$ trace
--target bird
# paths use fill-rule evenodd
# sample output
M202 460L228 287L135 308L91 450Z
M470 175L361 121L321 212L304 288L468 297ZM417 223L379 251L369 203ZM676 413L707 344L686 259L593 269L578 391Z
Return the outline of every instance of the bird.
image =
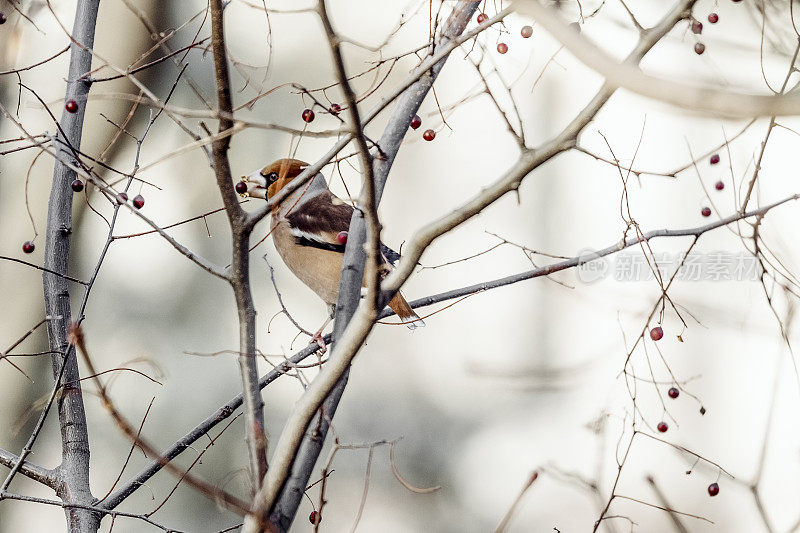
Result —
M322 333L334 316L348 230L354 208L331 192L322 173L318 173L304 186L299 187L272 209L270 220L270 232L276 249L289 270L321 298L328 307L328 317L320 328L313 335L312 340L325 350ZM240 179L247 186L246 194L267 200L272 199L310 165L306 162L291 158L282 158ZM426 325L398 290L388 304L406 326L412 330ZM381 256L383 271L387 273L401 256L381 242ZM237 191L244 189L238 185Z

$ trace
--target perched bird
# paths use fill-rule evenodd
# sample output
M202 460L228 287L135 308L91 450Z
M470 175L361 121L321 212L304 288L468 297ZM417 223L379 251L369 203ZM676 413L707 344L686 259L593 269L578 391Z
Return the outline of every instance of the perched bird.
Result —
M289 269L327 304L330 316L312 338L324 349L322 333L333 317L337 299L347 233L354 208L336 196L330 191L323 175L319 173L305 185L301 186L274 208L271 214L271 233L276 249ZM297 159L280 159L241 179L247 186L247 191L251 196L270 199L276 195L309 165ZM388 305L411 330L425 325L399 291ZM388 270L401 256L381 243L382 259Z

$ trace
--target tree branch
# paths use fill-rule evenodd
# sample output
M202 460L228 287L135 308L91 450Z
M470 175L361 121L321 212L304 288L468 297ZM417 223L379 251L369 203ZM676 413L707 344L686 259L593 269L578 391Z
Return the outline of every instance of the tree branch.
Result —
M20 457L11 452L4 449L0 448L0 464L9 468L14 468L19 462L18 472L21 474L47 486L55 489L60 480L57 470L49 470L25 460L20 463ZM2 494L0 491L0 499L2 499Z
M78 367L74 350L67 342L67 329L71 321L70 291L68 281L63 276L67 275L70 255L70 237L72 229L72 191L70 185L75 178L75 171L60 162L73 158L68 146L80 147L85 111L85 101L91 85L81 76L90 71L99 0L78 0L72 35L71 54L65 100L75 100L79 104L77 113L62 112L58 136L65 135L63 142L57 144L58 155L55 164L48 208L44 261L43 286L46 314L52 318L47 325L53 372L58 385L59 378L66 384L57 403L62 441L62 463L59 469L62 485L58 487L57 493L65 503L90 505L93 500L89 484L89 447L87 427ZM99 529L100 515L82 508L65 507L68 529L72 532L91 533Z
M238 360L240 367L245 404L245 430L253 492L259 488L267 469L266 450L266 439L264 431L263 402L258 385L258 375L256 357L256 332L255 321L256 313L250 288L249 257L249 240L251 229L246 223L247 216L241 207L233 187L228 155L230 136L216 138L212 144L212 152L217 183L231 227L232 239L232 254L230 282L235 297L239 321L240 353ZM218 102L219 109L222 113L219 120L219 132L233 128L231 94L224 34L224 21L222 0L211 0L212 47L214 59Z
M403 95L405 99L412 100L425 96L427 90L421 94L420 90L427 84L432 84L433 79L437 76L447 58L452 51L463 43L476 36L494 24L502 20L512 12L512 8L506 8L470 31L451 35L443 34L447 39L443 38L438 48L419 65L405 81L397 86L371 110L365 114L362 127L367 125L374 119L390 104ZM255 225L293 192L303 186L314 176L332 159L353 140L353 133L349 132L341 136L340 140L319 160L308 167L262 207L250 214L248 223ZM393 128L394 136L405 133L412 116L402 132L396 131L402 128L398 126ZM382 191L382 186L377 182L377 191ZM397 104L396 109L402 108L401 104ZM412 86L417 88L408 91Z
M357 209L351 221L343 264L337 304L333 353L322 374L333 368L340 369L333 382L322 386L330 389L319 401L313 400L300 407L309 392L298 403L297 410L304 414L290 419L290 423L296 421L297 425L285 428L272 459L274 463L256 500L254 511L246 523L245 531L253 531L260 528L275 503L270 520L284 531L288 529L295 514L306 485L323 445L328 429L346 385L349 363L365 339L375 321L375 310L385 304L374 302L361 307L362 315L357 321L352 318L358 305L366 261L364 246L367 236L367 221ZM381 137L372 164L374 187L365 181L364 190L367 200L373 196L375 209L381 198L390 170L410 123L453 49L458 45L465 28L478 6L476 2L461 0L454 8L444 27L433 57L442 56L434 61L428 59L415 71L413 81L403 85L403 91ZM334 34L325 14L321 13L332 47L338 75L346 96L349 87ZM503 12L474 30L476 34L504 16ZM311 420L325 396L329 396L318 418ZM378 227L371 232L372 247L377 245ZM319 385L321 375L310 385L309 390ZM376 110L366 116L365 124L377 114ZM349 338L347 332L352 326L357 333ZM358 120L358 113L352 113L351 120ZM356 134L361 133L361 127L356 126ZM366 171L365 180L370 179L370 173Z
M536 0L514 2L514 6L517 11L534 19L579 60L589 68L604 76L608 85L624 88L637 94L695 112L710 113L733 118L751 118L755 116L779 116L800 115L800 94L760 95L698 87L645 74L634 64L627 61L619 62L599 47L561 21L551 9L545 7ZM677 4L688 11L694 3L681 1ZM645 36L653 29L642 32Z

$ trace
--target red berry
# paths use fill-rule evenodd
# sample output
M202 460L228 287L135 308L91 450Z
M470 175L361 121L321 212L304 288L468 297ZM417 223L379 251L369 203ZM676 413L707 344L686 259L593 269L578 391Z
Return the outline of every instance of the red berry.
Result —
M498 43L497 45L497 49L498 53L503 54L507 53L508 49L508 48L507 44L503 43Z
M346 244L348 237L348 232L346 231L342 231L337 234L337 241L341 244Z
M712 154L710 158L710 164L714 165L719 163L720 162L720 158L719 154Z
M415 115L411 121L410 126L411 128L415 130L419 128L421 126L422 122L421 118L417 115Z
M650 336L653 341L657 341L663 338L663 330L661 326L656 326L650 330Z
M332 103L329 109L329 112L334 115L338 115L341 111L342 109L340 105L335 103Z
M697 34L701 34L703 28L703 24L697 20L693 20L691 24L691 29L692 33Z
M705 46L703 43L697 42L694 47L694 51L699 55L703 54L705 50Z
M716 190L720 190L720 191L724 189L724 182L720 181L717 181L715 185Z
M302 120L308 123L312 122L315 118L315 114L313 110L309 109L304 109L301 115L302 119Z
M659 422L657 426L657 430L662 433L666 432L668 430L668 426L665 422L661 421L663 422Z
M84 184L80 179L76 179L71 183L71 187L74 192L81 192L84 188Z
M65 103L65 107L66 111L73 114L77 112L78 110L78 104L75 100L71 99Z
M120 194L119 192L119 196L125 203L128 199L128 197L127 193L123 192L121 192Z
M477 21L480 25L488 19L488 16L484 13L480 13L477 17Z
M30 241L25 241L27 242L23 243L22 249L24 253L28 254L32 253L35 249L35 247L34 243Z
M132 203L136 209L140 209L144 206L145 202L143 196L139 194L135 197L134 198Z
M703 207L701 211L701 215L705 217L709 217L711 214L711 209L708 207Z
M247 184L245 182L241 181L236 183L234 187L236 192L240 194L243 194L247 192L248 188Z
M675 387L671 387L668 391L668 396L673 399L674 399L678 398L679 394L679 390Z
M708 21L713 24L717 23L719 19L718 14L713 12L708 15Z
M312 511L309 516L309 520L311 524L316 525L320 523L321 521L321 514L316 511Z
M528 38L532 36L533 30L531 26L530 25L526 25L521 28L521 36L524 38Z
M435 137L435 132L431 129L427 129L423 134L423 139L427 141L432 141Z
M0 24L4 24L7 20L7 18L5 14L1 12L0 13Z
M719 494L719 486L716 482L709 485L707 491L708 489L708 494L712 497L713 497Z

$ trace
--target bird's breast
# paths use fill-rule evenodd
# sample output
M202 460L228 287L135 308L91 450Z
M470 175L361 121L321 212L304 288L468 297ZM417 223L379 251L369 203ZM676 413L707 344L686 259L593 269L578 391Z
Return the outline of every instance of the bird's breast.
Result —
M272 220L272 235L275 247L286 265L298 278L310 288L327 304L331 305L335 304L337 299L342 262L342 253L297 244L295 237L286 221L273 215Z

